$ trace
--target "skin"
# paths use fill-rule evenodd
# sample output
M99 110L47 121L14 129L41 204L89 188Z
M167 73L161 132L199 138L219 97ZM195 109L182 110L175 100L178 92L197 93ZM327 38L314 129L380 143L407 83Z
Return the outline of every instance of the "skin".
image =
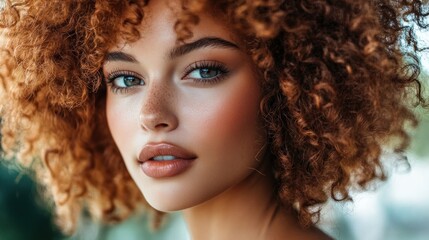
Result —
M108 83L108 90L106 106L108 124L114 140L118 147L132 177L150 205L159 210L165 212L182 210L192 239L287 239L325 239L325 235L316 229L301 229L289 209L280 205L275 198L274 183L269 173L269 161L263 158L265 146L265 133L262 123L259 108L261 97L260 82L253 70L252 62L240 46L239 38L221 22L207 15L200 15L200 23L192 29L193 37L185 41L185 45L207 37L222 39L233 44L227 46L219 45L199 48L172 57L172 50L179 47L173 27L176 21L174 10L178 4L165 1L151 1L147 7L145 19L142 25L142 38L131 44L122 42L110 50L134 59L110 58L102 68L106 78L116 73L113 83ZM143 173L137 160L139 153L145 144L167 142L184 148L197 156L190 168L176 176L164 178L151 178ZM202 61L220 64L230 72L222 74L217 70L213 69L220 80L202 84L199 69L189 72L184 71L197 62ZM141 84L117 91L116 87L123 85L124 76L134 75L136 81Z

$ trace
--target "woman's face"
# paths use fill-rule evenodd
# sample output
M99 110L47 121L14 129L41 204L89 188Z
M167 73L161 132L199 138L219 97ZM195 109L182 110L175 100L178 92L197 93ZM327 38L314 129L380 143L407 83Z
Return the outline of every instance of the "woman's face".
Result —
M107 101L107 118L110 130L131 175L147 201L155 208L161 211L171 211L185 209L207 201L246 179L259 164L255 157L264 144L264 134L259 113L259 104L261 96L259 81L255 75L249 56L245 54L237 36L218 20L206 15L200 15L200 23L192 28L193 36L183 44L176 44L176 35L173 29L176 19L171 6L178 6L166 1L150 1L141 30L142 38L131 44L120 43L110 51L103 69L108 86Z

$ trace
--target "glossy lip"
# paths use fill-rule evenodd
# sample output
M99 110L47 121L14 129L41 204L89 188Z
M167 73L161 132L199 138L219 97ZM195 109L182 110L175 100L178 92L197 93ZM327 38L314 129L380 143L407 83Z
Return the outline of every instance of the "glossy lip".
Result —
M161 155L170 155L174 156L179 159L186 160L191 160L196 158L196 155L182 148L169 143L157 143L153 144L146 144L141 151L139 155L138 162L141 163L152 160L155 157Z
M138 161L140 164L141 169L148 177L157 178L171 177L179 174L187 170L191 166L193 161L197 158L196 155L180 147L167 143L159 143L155 144L148 144L144 146L139 155ZM154 157L161 155L171 155L176 158L173 160L159 161L153 160Z

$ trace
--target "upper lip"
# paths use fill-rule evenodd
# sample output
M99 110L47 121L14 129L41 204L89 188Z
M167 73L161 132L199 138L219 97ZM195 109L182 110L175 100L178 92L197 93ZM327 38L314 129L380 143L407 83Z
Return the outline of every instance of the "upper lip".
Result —
M146 144L141 151L139 155L138 162L142 163L149 160L154 157L164 155L171 155L176 157L179 159L188 159L186 160L195 159L196 155L183 148L180 147L169 143L154 143L152 144Z

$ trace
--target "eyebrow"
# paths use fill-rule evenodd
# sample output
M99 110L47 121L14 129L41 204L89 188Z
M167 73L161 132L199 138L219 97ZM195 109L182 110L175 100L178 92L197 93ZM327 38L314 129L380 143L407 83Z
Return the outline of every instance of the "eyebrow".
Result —
M172 49L169 55L170 58L173 59L186 54L197 49L208 47L212 47L229 48L237 50L241 49L236 45L236 44L221 38L215 37L206 37L197 40L193 42L184 44L179 46Z
M210 47L230 48L231 49L238 50L240 49L236 44L221 38L215 37L206 37L197 40L193 42L184 44L176 47L172 49L168 55L170 59L173 59L184 55L190 52L201 48ZM129 54L119 51L115 51L113 52L109 52L106 57L106 62L111 61L122 61L134 63L138 62L135 57Z
M131 55L123 52L117 51L113 51L115 52L110 52L107 54L105 62L112 61L123 61L128 62L135 63L139 62Z

